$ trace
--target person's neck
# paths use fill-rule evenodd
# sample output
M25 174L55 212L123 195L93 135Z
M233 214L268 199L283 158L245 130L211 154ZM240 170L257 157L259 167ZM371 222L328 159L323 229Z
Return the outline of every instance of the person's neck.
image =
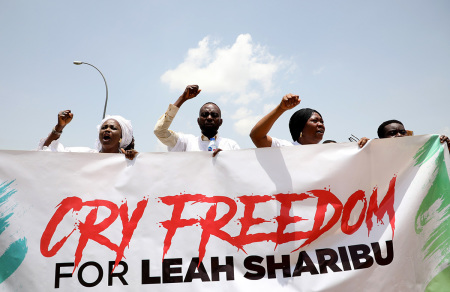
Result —
M214 138L217 134L218 132L216 131L214 132L202 132L203 135L209 139Z
M297 141L299 144L304 145L313 144L317 144L318 142L313 141L305 139L304 137L300 137Z
M107 148L103 148L103 146L100 152L101 153L118 153L120 152L118 147Z

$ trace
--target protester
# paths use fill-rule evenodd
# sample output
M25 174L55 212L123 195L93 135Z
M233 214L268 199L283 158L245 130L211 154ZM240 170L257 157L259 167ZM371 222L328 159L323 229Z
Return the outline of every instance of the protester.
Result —
M168 150L173 152L196 151L207 151L211 139L214 138L217 148L212 155L215 156L219 151L226 150L235 150L240 149L239 145L233 140L218 136L218 130L222 123L221 113L220 109L215 103L209 102L203 105L200 109L197 121L201 131L202 135L198 136L176 132L168 130L180 107L188 100L196 97L201 91L197 85L188 85L182 94L174 104L169 104L169 107L165 114L160 117L155 126L154 133L159 140L168 147Z
M378 128L377 133L379 138L393 138L404 137L409 135L402 122L394 119L393 120L389 120L382 123ZM442 143L446 142L449 149L450 152L450 138L444 135L440 135L440 142Z
M337 143L335 140L326 140L322 142L322 144Z
M38 150L61 152L79 152L102 153L123 153L128 159L132 160L139 153L134 148L133 128L130 121L120 116L108 116L102 120L100 125L98 126L99 134L96 144L96 149L92 149L87 147L65 147L58 141L64 129L73 119L73 113L69 110L58 112L58 122L47 138L41 140L39 144Z
M404 127L403 123L397 120L390 120L383 122L378 128L377 133L379 138L388 138L401 137L408 136L407 131Z
M325 132L325 128L323 119L320 113L316 110L308 108L304 108L297 111L291 116L289 123L289 128L293 142L288 141L269 136L268 133L277 119L286 111L291 109L300 104L299 96L289 93L283 97L279 105L265 116L255 125L251 131L250 136L256 147L276 147L297 145L318 144L322 139ZM358 142L358 146L361 148L366 144L369 139L364 137ZM327 140L326 143L336 143L334 140Z
M275 147L312 144L317 144L322 140L325 130L324 122L321 115L318 111L308 108L301 109L294 113L290 118L289 127L293 142L288 141L269 136L268 133L277 119L286 111L291 109L300 104L299 96L290 93L284 96L279 104L256 124L251 131L250 136L256 147Z

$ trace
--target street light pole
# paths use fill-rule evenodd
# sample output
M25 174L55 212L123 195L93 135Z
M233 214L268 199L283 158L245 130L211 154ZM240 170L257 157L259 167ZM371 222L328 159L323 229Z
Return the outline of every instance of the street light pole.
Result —
M106 110L108 98L108 89L106 80L103 74L102 73L98 68L91 64L84 62L78 61L74 61L73 64L78 65L85 64L91 66L97 70L101 75L104 81L106 89L106 97L104 109L103 116L102 120L103 119L105 118Z

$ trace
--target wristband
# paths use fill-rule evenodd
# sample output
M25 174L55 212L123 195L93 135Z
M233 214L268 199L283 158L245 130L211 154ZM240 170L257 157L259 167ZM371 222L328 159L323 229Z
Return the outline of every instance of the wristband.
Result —
M52 130L52 134L54 134L58 136L59 136L62 134L62 130L61 132L56 131L56 127L55 129L56 125Z

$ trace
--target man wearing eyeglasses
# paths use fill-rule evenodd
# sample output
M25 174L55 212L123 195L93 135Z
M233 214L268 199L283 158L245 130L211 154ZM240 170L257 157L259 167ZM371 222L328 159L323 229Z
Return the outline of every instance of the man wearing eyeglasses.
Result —
M379 126L379 127L377 131L379 139L380 138L394 138L408 136L412 136L412 131L409 131L405 129L403 123L397 120L389 120L384 122ZM440 138L440 142L442 143L446 142L449 149L450 151L450 139L446 136L441 134Z
M197 121L202 134L201 136L196 136L172 131L169 128L176 114L185 101L196 97L201 91L197 85L188 85L181 96L177 100L174 104L170 104L168 109L164 115L160 117L155 126L154 133L159 140L168 147L168 150L172 152L197 151L207 151L211 139L214 138L217 149L212 156L215 156L220 150L236 150L240 149L239 145L233 140L218 136L218 130L222 123L221 113L220 109L215 103L209 102L203 105L200 109Z

